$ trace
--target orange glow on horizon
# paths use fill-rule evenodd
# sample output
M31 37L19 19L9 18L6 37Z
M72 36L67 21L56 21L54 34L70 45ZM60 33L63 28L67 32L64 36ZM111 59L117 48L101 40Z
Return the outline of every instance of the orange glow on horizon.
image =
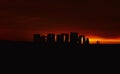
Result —
M20 41L33 41L33 34L37 34L44 35L46 36L48 33L52 34L50 33L54 34L52 33L57 34L65 33L70 34L70 31L63 31L65 32L61 31L48 31L50 30L46 31L17 31L17 32L13 30L9 30L5 29L4 31L4 29L0 29L1 33L0 34L0 40L5 40ZM98 44L120 44L120 37L118 38L103 38L99 36L103 36L102 35L98 36L95 35L97 34L90 33L92 34L79 32L78 35L85 35L87 39L88 37L90 41L90 44L96 44L98 40L100 43Z
M109 38L111 39L103 38L89 38L90 42L90 44L96 44L98 40L100 43L98 44L120 44L120 38Z

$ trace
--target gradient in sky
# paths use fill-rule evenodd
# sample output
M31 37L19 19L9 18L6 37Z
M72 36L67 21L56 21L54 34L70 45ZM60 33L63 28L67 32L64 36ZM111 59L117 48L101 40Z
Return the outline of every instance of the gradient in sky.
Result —
M22 41L27 40L32 40L32 34L37 33L43 34L52 33L57 33L55 34L62 33L68 33L72 31L74 32L78 32L79 34L83 34L90 38L91 41L96 41L97 39L101 41L103 42L101 43L106 43L105 40L108 43L112 42L113 43L120 43L120 5L118 0L1 0L0 3L0 39L3 40L18 40Z

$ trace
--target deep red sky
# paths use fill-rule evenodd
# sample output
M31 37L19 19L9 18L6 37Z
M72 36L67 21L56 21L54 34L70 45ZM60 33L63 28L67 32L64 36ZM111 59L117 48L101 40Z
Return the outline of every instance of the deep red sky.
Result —
M103 38L120 38L120 5L118 0L1 0L0 3L0 39L15 40L23 40L32 39L32 34L35 33L52 33L50 32L58 33L74 31L79 32L79 34L84 34L88 36L97 36Z

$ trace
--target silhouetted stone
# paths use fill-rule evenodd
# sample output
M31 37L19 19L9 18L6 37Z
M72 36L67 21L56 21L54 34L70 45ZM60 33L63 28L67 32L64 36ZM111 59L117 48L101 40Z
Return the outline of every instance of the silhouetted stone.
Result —
M41 44L42 43L46 43L46 36L41 36L40 39Z
M97 40L97 44L100 44L99 40L98 42Z
M34 42L40 42L40 34L34 34L34 38L33 36Z
M73 44L77 44L78 38L78 33L74 32L71 32L70 35L70 43Z
M89 38L86 38L85 44L89 44Z
M55 34L48 34L47 37L47 43L52 44L56 43L55 42Z
M85 36L84 35L80 35L78 41L79 39L79 44L85 44L86 43Z
M64 43L68 43L69 41L69 34L66 34L62 33L62 35L64 39Z
M64 35L59 35L61 34L57 35L57 40L55 41L59 44L63 44L64 42Z

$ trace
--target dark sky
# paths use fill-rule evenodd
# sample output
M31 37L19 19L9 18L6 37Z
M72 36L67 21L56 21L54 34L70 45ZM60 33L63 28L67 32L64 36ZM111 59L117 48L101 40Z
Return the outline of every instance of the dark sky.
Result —
M9 39L24 40L31 37L33 33L48 33L52 32L57 33L67 32L74 31L81 33L79 34L92 35L99 36L105 38L116 38L120 37L120 5L118 0L1 0L0 3L0 38L3 39Z

